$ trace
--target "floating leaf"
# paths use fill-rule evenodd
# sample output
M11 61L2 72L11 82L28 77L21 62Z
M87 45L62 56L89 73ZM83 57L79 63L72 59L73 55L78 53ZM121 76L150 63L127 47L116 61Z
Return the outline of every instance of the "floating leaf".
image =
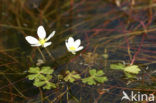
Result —
M129 78L136 78L136 75L125 72L126 77Z
M33 85L37 87L39 87L43 86L44 89L47 89L56 88L56 85L54 83L48 82L52 79L52 75L50 74L52 74L54 70L49 67L42 67L41 69L38 67L31 67L28 72L30 73L32 73L27 76L29 80L34 80L34 81Z
M91 69L93 70L89 70L90 75L95 75L96 73L96 69Z
M31 74L27 76L29 80L34 80L41 79L41 81L44 77L44 75L38 74Z
M110 67L111 69L122 70L125 68L125 65L121 63L117 63L119 64L111 64Z
M79 74L78 75L75 71L69 72L71 71L66 71L67 76L63 79L66 81L68 81L72 83L76 80L81 78Z
M107 77L105 75L104 77L104 72L102 70L96 71L96 69L91 69L93 70L89 70L90 77L89 77L82 79L83 84L84 83L87 83L89 85L96 85L96 82L103 83L106 81L107 81Z
M28 71L30 73L39 73L40 69L39 67L30 67Z
M108 80L107 77L95 77L95 80L101 83L102 83Z
M42 86L47 83L45 81L35 80L33 84L35 85L33 86L40 87Z
M131 65L124 68L125 73L126 72L134 74L138 74L141 70L140 69L137 65Z
M42 67L41 69L41 73L46 74L52 74L54 70L47 66L46 67Z
M56 85L54 83L48 82L47 82L45 86L44 85L43 89L47 89L56 88Z
M96 85L96 81L91 77L89 77L82 79L83 84L84 83L87 83L89 85Z
M119 63L117 64L111 64L110 67L111 69L115 69L122 70L125 72L126 77L131 78L135 78L136 77L136 73L137 74L141 71L139 67L136 65L125 66L124 64Z
M96 75L99 76L105 75L103 74L105 73L101 70L97 71Z

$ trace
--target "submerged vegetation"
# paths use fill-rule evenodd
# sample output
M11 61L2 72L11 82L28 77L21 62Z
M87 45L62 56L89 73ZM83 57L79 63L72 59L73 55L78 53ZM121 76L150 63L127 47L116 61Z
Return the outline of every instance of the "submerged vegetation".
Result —
M138 92L138 95L143 94L156 94L156 74L155 70L156 62L156 42L155 13L156 15L155 6L156 2L152 0L85 0L6 0L0 0L0 70L0 103L121 103L126 103L130 101L125 100L121 101L123 94L131 91Z

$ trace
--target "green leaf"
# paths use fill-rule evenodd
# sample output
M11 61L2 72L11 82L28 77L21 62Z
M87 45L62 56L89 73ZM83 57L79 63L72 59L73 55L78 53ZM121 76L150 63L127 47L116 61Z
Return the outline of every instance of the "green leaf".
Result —
M95 85L96 84L95 80L90 77L82 79L82 82L85 83L86 83L90 85Z
M46 82L45 81L41 81L38 80L34 81L34 86L39 87L43 86Z
M33 80L38 79L42 80L46 77L44 75L40 74L31 74L27 76L29 80Z
M92 80L87 83L90 85L96 85L96 82L93 80Z
M74 76L73 74L73 78L78 79L80 79L81 78L79 74L75 74Z
M28 71L30 73L39 73L40 69L39 67L30 67Z
M56 88L56 85L54 83L48 82L52 79L52 75L50 74L52 74L54 70L47 66L48 67L42 67L42 69L41 69L38 67L32 67L29 69L29 73L32 73L30 74L26 77L30 80L34 80L34 86L39 87L43 86L44 89L47 89Z
M102 70L98 70L100 71L97 71L96 76L100 76L104 75L104 72Z
M131 65L124 68L125 73L126 72L134 74L138 74L141 70L140 69L137 65Z
M43 89L47 89L56 88L56 85L54 83L48 82L43 88Z
M89 70L90 75L95 75L96 73L96 69L93 69Z
M95 77L95 80L101 83L103 83L108 80L107 77Z
M119 64L111 64L110 67L111 69L122 70L125 68L125 65L121 63L117 63Z
M54 70L47 66L41 68L41 73L46 74L52 74Z
M136 75L125 72L126 77L129 78L136 78Z
M46 75L46 80L48 80L48 81L52 79L52 75L48 75L50 74Z
M27 76L29 80L34 80L36 78L36 74L32 74Z
M40 74L36 74L36 78L34 79L44 80L45 79L45 75Z
M70 78L68 81L72 83L76 80L74 78Z
M89 72L90 76L86 78L82 79L82 82L87 84L90 85L96 85L96 82L103 83L106 81L107 81L107 77L105 75L104 77L104 72L101 70L96 71L96 69L91 69L93 70L89 70Z
M66 77L63 79L67 82L68 81L72 83L76 80L81 78L79 74L78 75L75 71L69 72L71 71L66 71Z

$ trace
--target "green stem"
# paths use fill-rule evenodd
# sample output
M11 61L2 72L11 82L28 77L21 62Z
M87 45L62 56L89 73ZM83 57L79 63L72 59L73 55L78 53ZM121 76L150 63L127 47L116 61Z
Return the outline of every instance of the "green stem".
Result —
M55 59L46 47L45 49L46 51L52 60L56 60Z
M68 103L69 99L68 89L69 90L68 86L67 85L67 103Z
M44 103L44 99L42 90L39 86L39 88L41 99L41 103Z
M38 51L39 51L44 61L46 61L45 57L42 52L40 48L38 46Z

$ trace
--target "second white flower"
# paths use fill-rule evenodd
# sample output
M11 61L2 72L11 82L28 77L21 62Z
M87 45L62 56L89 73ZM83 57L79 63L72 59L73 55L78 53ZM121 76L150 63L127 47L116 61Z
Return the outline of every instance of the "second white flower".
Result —
M69 37L67 41L65 43L68 50L70 52L73 54L77 54L75 53L83 49L84 47L79 45L81 44L81 42L81 41L82 40L78 39L74 41L74 38L73 37Z

